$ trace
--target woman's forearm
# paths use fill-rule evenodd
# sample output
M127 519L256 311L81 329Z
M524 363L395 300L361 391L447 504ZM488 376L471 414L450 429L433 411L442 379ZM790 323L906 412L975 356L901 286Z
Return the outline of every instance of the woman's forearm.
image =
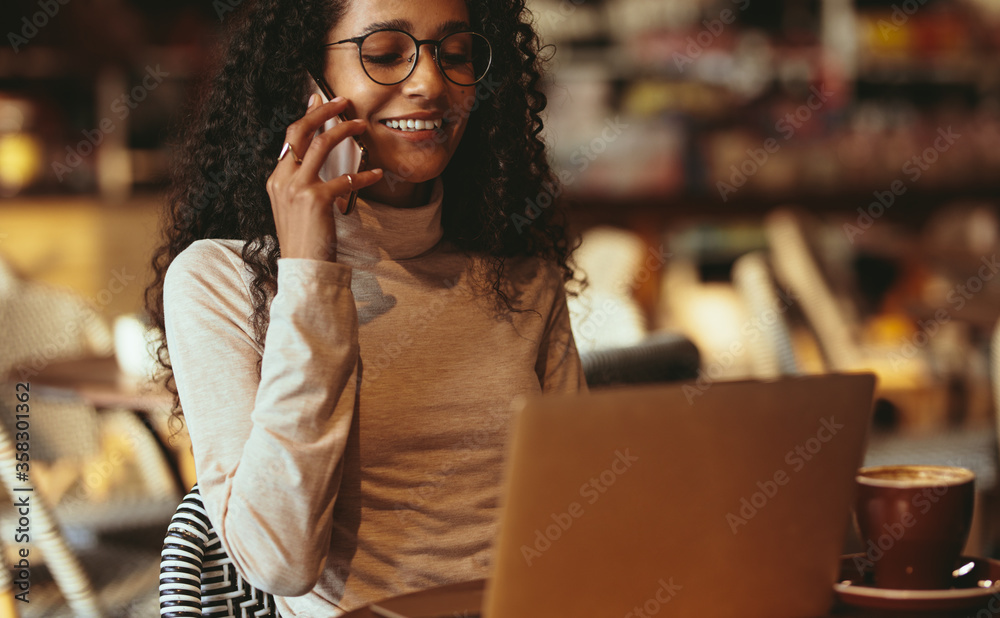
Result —
M332 513L340 481L340 464L354 412L358 353L356 308L350 288L351 269L343 265L306 259L279 259L278 292L270 306L270 322L262 356L249 331L250 301L235 266L210 255L216 248L200 247L186 261L183 254L171 268L164 288L168 344L181 402L192 439L200 488L210 517L227 552L250 583L280 596L295 596L311 590L323 567L332 531ZM257 360L262 360L258 379Z

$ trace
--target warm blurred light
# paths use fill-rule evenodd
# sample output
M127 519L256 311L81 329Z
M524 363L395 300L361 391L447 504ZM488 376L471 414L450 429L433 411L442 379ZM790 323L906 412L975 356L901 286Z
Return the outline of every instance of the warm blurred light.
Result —
M747 319L739 299L735 293L728 285L714 284L704 284L689 301L687 318L705 347L714 350L723 351L729 348L733 342L741 340L742 336L739 327Z
M677 298L673 303L673 318L677 328L689 336L701 352L703 368L712 379L732 379L745 377L751 374L750 357L745 352L744 342L746 325L752 323L738 294L729 284L712 282L693 285L684 290L682 298Z
M640 342L648 334L644 316L633 294L642 283L657 275L663 264L659 259L647 259L647 248L638 234L615 228L603 226L589 229L583 235L582 242L574 256L576 266L588 277L588 287L581 295L568 299L574 337L581 352L632 345Z
M35 136L25 133L0 134L0 195L7 197L12 196L34 181L40 174L42 163L42 144Z
M34 111L29 102L19 99L6 97L0 92L0 196L9 197L17 193L36 179L40 174L42 163L42 145L39 139L29 132L33 121Z

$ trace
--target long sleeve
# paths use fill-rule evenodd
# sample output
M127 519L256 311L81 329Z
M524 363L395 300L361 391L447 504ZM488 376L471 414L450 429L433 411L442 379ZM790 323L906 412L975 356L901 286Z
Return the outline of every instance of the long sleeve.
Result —
M208 514L228 555L251 584L279 596L299 596L311 590L322 573L330 546L334 508L342 472L341 463L357 398L358 317L350 286L352 269L337 263L284 258L278 260L277 292L270 305L270 322L263 351L254 340L250 324L251 306L241 260L217 241L198 241L179 255L169 267L164 286L166 333L171 363L192 442L200 489Z
M589 392L574 337L572 332L566 296L561 284L559 283L543 341L539 349L539 356L536 368L543 392Z

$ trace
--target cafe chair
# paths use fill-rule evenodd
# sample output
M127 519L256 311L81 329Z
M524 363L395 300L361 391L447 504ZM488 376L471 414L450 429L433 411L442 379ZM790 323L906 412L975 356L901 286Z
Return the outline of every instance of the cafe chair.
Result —
M856 316L848 309L849 304L841 301L828 275L813 252L806 234L806 222L801 214L791 210L779 209L768 215L765 221L765 230L770 248L772 264L777 278L794 295L819 343L829 371L855 371L866 367L866 355L858 340L859 327Z
M40 282L16 278L9 274L0 277L0 380L31 382L33 376L53 362L82 358L109 356L113 351L113 339L110 330L100 314L84 298L73 292ZM31 458L45 462L70 461L77 463L100 456L103 448L103 435L121 435L131 444L143 493L141 497L175 505L180 492L153 434L134 413L125 410L99 411L91 404L58 389L44 389L32 385ZM120 510L104 504L105 522L110 529L129 527ZM5 423L8 433L14 431L9 401L0 401L1 422ZM58 512L61 507L53 497L53 506ZM172 510L169 506L164 513L164 522Z
M700 365L700 355L697 347L683 335L671 332L660 332L652 335L635 345L601 349L580 353L581 362L589 388L597 388L620 384L634 384L668 382L695 379Z
M54 580L70 607L77 616L96 617L100 616L99 604L86 573L64 538L42 494L32 490L30 497L31 532L32 542L40 549ZM0 480L13 502L25 495L9 483L16 478L16 467L15 446L4 426L0 425ZM13 582L8 578L6 582L0 581L0 589L5 585L12 586ZM6 595L0 594L0 609Z
M217 535L208 518L196 484L182 501L171 521L165 538L161 556L159 597L161 618L177 618L199 616L218 618L279 617L273 596L253 587L239 574L230 558L225 552Z
M120 602L119 591L157 568L156 556L146 556L147 565L135 564L124 578L117 578L114 585L107 585L108 564L96 571L83 568L102 560L111 544L101 542L100 532L120 532L165 525L181 496L151 432L130 410L98 411L93 405L60 388L45 388L33 382L34 375L54 362L111 354L113 339L102 317L88 301L72 291L17 276L8 266L0 263L0 383L5 393L14 393L14 382L31 382L30 415L32 506L32 541L43 547L36 557L33 551L32 568L46 565L56 585L77 616L103 616ZM16 478L14 397L0 399L0 471L6 484ZM7 500L0 499L0 524L6 526L18 516L12 505L20 493L7 486ZM108 445L117 446L116 454L131 453L121 464L109 455Z
M14 586L10 571L6 568L0 568L0 616L12 618L18 618L19 614L16 606ZM0 541L0 555L3 555L3 545Z
M786 301L780 297L775 287L771 267L764 251L755 251L737 258L732 270L732 281L752 321L747 322L760 331L747 348L755 378L770 379L800 373L793 346L789 327L783 310L787 310Z

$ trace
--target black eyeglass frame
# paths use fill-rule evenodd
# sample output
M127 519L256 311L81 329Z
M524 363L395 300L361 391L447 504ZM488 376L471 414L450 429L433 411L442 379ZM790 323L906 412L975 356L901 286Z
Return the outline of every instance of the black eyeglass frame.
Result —
M324 44L323 47L330 47L346 43L353 43L357 45L359 62L367 76L375 83L388 86L400 84L410 77L419 60L420 50L422 46L429 44L435 46L432 56L442 75L449 81L460 86L472 86L482 80L488 73L492 65L492 45L486 37L479 33L470 30L450 33L438 40L431 39L419 40L407 31L397 29L387 28L373 31L361 36L341 40L334 43ZM384 83L377 80L368 72L361 51L363 42L369 37L380 32L398 32L406 35L414 42L416 50L407 75L396 82ZM470 34L480 37L486 44L489 56L482 76L472 83L460 83L449 77L440 60L440 48L443 41L449 37L462 34Z

